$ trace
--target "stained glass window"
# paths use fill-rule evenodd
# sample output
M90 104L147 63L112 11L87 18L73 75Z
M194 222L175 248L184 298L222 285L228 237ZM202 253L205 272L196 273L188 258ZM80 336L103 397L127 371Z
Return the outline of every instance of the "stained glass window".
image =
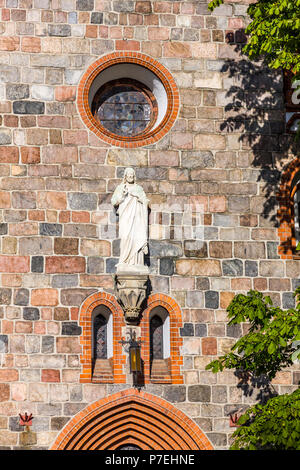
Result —
M163 359L163 322L161 318L157 315L154 315L151 320L150 323L150 352L151 360L158 359Z
M134 80L128 79L118 80L110 82L99 89L94 98L92 108L92 113L105 129L114 134L125 137L132 137L141 134L151 128L155 120L157 113L157 106L155 98L151 91L143 84Z
M94 359L107 359L107 322L106 318L102 315L100 314L95 318L94 323Z

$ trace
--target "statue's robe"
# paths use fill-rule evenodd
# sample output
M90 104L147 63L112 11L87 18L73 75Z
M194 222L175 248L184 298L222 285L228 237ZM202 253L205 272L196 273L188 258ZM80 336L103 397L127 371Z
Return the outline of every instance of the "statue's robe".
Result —
M123 183L116 188L111 201L114 206L118 206L119 220L120 252L119 265L139 266L144 265L143 250L147 244L148 213L147 208L148 201L142 187L134 183L133 184ZM129 193L124 196L123 191L125 185L127 186Z

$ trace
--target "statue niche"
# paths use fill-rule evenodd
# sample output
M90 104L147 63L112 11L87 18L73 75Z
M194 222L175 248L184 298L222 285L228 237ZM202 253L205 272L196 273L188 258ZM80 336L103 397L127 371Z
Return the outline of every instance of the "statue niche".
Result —
M125 311L125 319L130 322L138 319L141 305L146 296L147 283L149 270L144 261L144 255L148 253L148 200L142 187L136 184L136 178L134 169L127 167L124 173L123 181L115 190L111 200L112 204L118 211L119 219L120 255L119 262L116 267L115 284L115 288L117 296Z

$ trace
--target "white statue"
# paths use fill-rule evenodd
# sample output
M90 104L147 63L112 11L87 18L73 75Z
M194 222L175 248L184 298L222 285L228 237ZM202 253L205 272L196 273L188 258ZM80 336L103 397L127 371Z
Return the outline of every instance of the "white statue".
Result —
M117 265L117 273L123 272L144 273L148 272L148 267L144 265L144 254L148 253L147 239L148 237L148 200L142 187L136 184L135 170L127 167L124 173L123 181L115 190L111 201L113 206L118 207L119 219L120 253L119 263Z

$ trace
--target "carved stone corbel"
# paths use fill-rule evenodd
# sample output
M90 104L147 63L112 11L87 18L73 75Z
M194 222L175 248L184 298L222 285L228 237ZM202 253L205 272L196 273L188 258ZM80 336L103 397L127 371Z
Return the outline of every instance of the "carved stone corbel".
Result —
M124 311L125 315L125 319L127 323L137 322L140 313L142 302L145 300L146 296L148 280L148 275L142 274L129 274L117 274L114 276L115 288L115 294L118 300Z

